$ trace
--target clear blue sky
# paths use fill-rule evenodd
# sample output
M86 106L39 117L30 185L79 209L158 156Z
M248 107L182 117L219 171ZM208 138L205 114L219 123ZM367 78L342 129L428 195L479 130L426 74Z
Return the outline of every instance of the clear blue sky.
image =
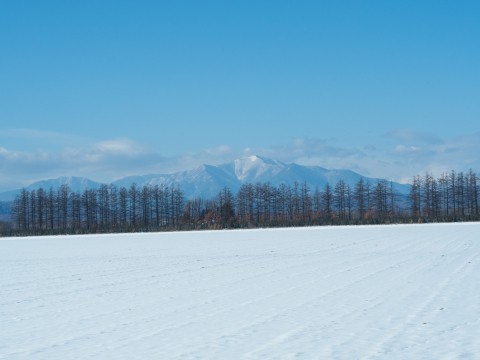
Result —
M193 167L203 162L218 163L251 153L259 153L283 160L332 167L347 167L365 174L404 180L420 171L437 171L454 166L463 169L480 166L480 1L90 1L19 1L0 1L0 189L15 187L40 178L68 175L79 175L105 181L133 173L160 172Z

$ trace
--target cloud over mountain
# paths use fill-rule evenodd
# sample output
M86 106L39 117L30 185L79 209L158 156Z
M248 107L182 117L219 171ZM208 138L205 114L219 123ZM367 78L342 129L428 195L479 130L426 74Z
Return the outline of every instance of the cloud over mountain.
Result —
M294 138L288 143L267 146L260 148L247 147L243 149L236 149L224 144L209 148L177 154L164 155L158 152L152 144L142 144L127 138L96 139L80 137L66 134L20 129L8 131L0 131L0 140L8 138L13 141L8 145L0 145L0 190L16 189L42 179L66 176L75 176L84 177L107 183L129 176L153 173L171 174L188 169L194 169L204 164L219 165L258 154L285 163L295 163L307 166L321 166L325 168L348 169L369 177L382 178L406 183L410 181L414 175L428 171L438 175L443 171L454 170L480 169L480 133L476 133L444 139L406 129L398 129L385 134L382 139L361 146L344 144L337 139L305 138ZM46 150L35 145L41 139L53 144L53 148Z
M286 163L260 156L253 155L219 165L202 165L196 168L167 174L156 174L124 177L112 183L118 187L129 187L134 183L139 187L160 185L161 186L178 187L183 191L186 198L210 198L215 196L222 188L227 187L234 192L238 191L243 184L252 183L269 183L274 186L278 186L282 184L289 185L306 183L312 190L324 188L327 183L334 185L341 179L353 187L358 180L364 176L349 170L331 170L317 166L305 166L294 163ZM85 178L73 177L61 177L55 179L38 181L30 185L26 189L51 188L55 189L65 184L69 186L71 190L80 192L86 189L96 189L102 184ZM0 193L0 200L12 200L19 190ZM395 184L396 190L401 193L408 193L408 185ZM373 183L378 179L365 178Z

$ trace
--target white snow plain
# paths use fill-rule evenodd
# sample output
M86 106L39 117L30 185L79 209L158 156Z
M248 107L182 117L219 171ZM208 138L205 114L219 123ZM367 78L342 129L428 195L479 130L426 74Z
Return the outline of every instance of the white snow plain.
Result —
M19 238L0 239L0 359L130 359L459 359L480 359L480 223L459 224L406 225L252 230Z

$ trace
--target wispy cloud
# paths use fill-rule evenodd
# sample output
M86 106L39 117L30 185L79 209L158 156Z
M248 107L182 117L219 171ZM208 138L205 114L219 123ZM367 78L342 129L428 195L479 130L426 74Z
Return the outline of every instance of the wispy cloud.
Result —
M28 143L32 143L38 145L47 143L49 147L56 146L68 146L74 144L90 143L91 139L76 135L64 133L34 129L20 128L16 128L14 129L0 129L0 139L6 139L15 140L15 143L22 145Z
M45 140L44 135L62 145L69 138L68 144L49 151L41 149L26 151L0 145L0 191L19 187L40 179L56 177L66 175L85 176L97 181L109 182L124 176L152 173L165 173L194 168L202 164L221 164L241 157L257 154L289 163L293 162L330 168L354 170L366 176L381 177L404 182L410 181L413 175L427 171L437 174L450 170L480 169L480 133L442 139L403 129L393 131L387 134L376 143L359 146L341 146L335 139L307 138L294 138L289 143L263 148L247 147L243 149L234 149L225 144L214 147L167 157L160 154L153 149L129 139L104 139L99 141L62 134L24 130L0 131L1 136L16 136L25 138Z
M413 154L421 152L422 149L420 147L416 146L396 145L393 150L393 153L400 155L409 154Z
M414 175L428 171L436 175L442 172L452 170L480 169L480 133L471 134L444 139L405 129L393 131L378 139L378 143L349 147L338 145L337 141L333 139L303 138L293 139L290 143L259 150L263 154L285 162L295 162L307 165L317 165L329 168L341 168L353 170L367 176L386 178L408 183ZM247 149L251 152L255 150Z
M48 151L38 149L27 151L21 151L5 147L0 147L0 191L21 187L41 179L50 178L67 175L88 177L96 181L109 182L125 176L152 173L168 173L193 168L203 164L218 164L229 161L237 157L242 156L241 152L234 152L227 144L214 147L167 157L160 154L149 147L129 139L107 139L99 141L83 138L78 141L67 134L46 133L24 130L15 130L13 131L2 131L2 136L15 136L23 139L38 136L43 144L47 141L43 135L57 139L71 139L70 143L66 146Z
M398 141L412 143L437 144L442 143L442 139L431 134L415 131L411 129L400 128L391 131L386 134L386 137Z
M95 145L96 150L103 153L107 155L117 156L121 156L134 157L148 152L148 148L132 141L128 139L116 139L112 140L108 140L99 142Z
M39 179L68 175L87 176L95 180L108 182L118 177L139 173L149 170L166 160L163 157L142 145L127 139L112 139L98 142L90 142L80 145L64 147L60 149L47 151L43 150L21 151L14 150L4 147L0 147L0 188L10 188L22 186Z

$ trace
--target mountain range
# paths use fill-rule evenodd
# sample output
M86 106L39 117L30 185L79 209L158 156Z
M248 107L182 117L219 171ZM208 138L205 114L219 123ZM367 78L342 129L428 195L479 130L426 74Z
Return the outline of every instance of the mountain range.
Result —
M327 183L334 185L341 179L352 187L362 177L374 184L378 179L365 177L355 172L348 170L332 170L323 168L319 166L305 166L293 163L285 163L260 156L250 156L217 166L211 165L202 165L195 169L168 174L154 174L139 176L130 176L117 180L112 183L118 187L129 187L133 182L139 186L155 185L177 186L182 189L187 199L199 197L210 198L216 195L220 190L226 186L234 193L238 191L242 184L248 183L267 182L275 186L282 184L306 183L312 189L323 189ZM58 188L66 183L72 191L81 192L87 189L96 189L102 184L86 178L76 177L61 177L53 179L36 182L26 187L27 190ZM21 189L0 193L0 201L12 201L21 190ZM396 192L402 194L407 194L410 189L409 185L394 183L393 185Z

